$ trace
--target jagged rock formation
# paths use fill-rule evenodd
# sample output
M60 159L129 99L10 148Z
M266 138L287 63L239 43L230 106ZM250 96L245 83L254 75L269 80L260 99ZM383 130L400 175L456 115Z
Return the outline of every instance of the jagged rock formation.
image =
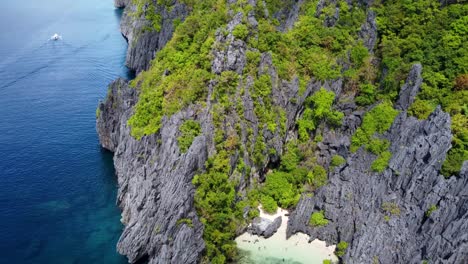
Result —
M148 21L145 17L149 4L144 4L141 16L136 18L137 9L137 5L130 0L115 0L115 6L120 8L125 7L121 22L121 31L123 35L127 40L129 45L127 50L126 63L127 67L138 73L149 68L151 60L153 59L157 51L163 48L172 37L174 29L174 20L178 19L183 20L187 16L189 11L185 5L180 3L176 0L172 0L170 9L163 5L158 5L156 1L151 0L152 6L154 6L153 12L160 13L159 30L154 29L151 21Z
M371 10L369 10L368 14L367 12L366 22L362 25L361 30L359 33L359 37L363 40L364 44L365 47L371 52L372 52L374 48L377 41L377 33L376 16L375 12Z
M268 238L272 236L278 229L281 225L282 221L282 217L278 215L278 217L273 220L274 221L265 218L259 217L258 217L253 220L251 226L246 230L251 234L261 236Z
M412 68L407 79L406 83L402 86L397 103L396 104L396 109L403 110L407 110L411 105L413 103L416 96L420 89L422 82L421 71L422 73L422 66L419 64L415 64Z
M118 204L122 209L122 222L126 225L118 244L118 251L122 254L126 255L131 263L148 258L150 263L196 263L199 258L204 247L202 236L202 226L197 217L193 207L193 187L191 180L195 172L203 167L207 157L205 137L198 137L194 142L187 153L180 155L177 143L177 135L174 133L184 118L195 115L195 110L184 111L165 120L160 134L148 137L138 141L131 137L129 128L126 123L133 112L132 108L138 98L135 89L129 88L126 81L119 79L110 85L107 100L99 105L100 116L97 121L97 128L102 146L114 152L114 163L119 182ZM183 223L182 219L190 219L191 224Z
M196 215L193 204L193 186L191 182L195 172L203 167L207 158L206 143L203 137L196 138L187 154L180 155L175 132L184 119L195 115L195 109L187 110L165 120L160 134L148 137L138 141L131 136L127 121L133 113L133 107L138 99L137 90L130 88L127 81L119 79L110 85L108 95L105 102L99 105L99 115L97 121L97 129L102 147L114 152L114 164L119 183L118 204L123 211L122 218L125 228L117 246L119 253L126 255L131 263L146 259L151 263L197 263L205 246L202 238L203 228ZM154 3L162 17L160 31L147 30L149 22L143 17L138 18L133 15L137 7L132 1L116 0L115 6L125 8L121 23L122 33L129 42L126 65L137 72L147 69L156 51L162 48L172 37L174 19L184 19L188 12L185 6L175 2L170 11Z
M243 105L243 116L233 112L226 115L223 127L231 131L240 123L240 144L245 150L249 147L248 130L254 137L263 136L266 148L276 150L266 155L263 165L254 164L247 151L231 159L231 164L235 164L236 159L242 159L252 170L252 175L231 175L239 182L236 191L243 195L252 186L252 182L263 180L270 166L278 164L287 139L297 137L296 120L303 113L305 99L323 87L336 95L335 106L345 115L341 128L332 128L322 123L315 133L324 135L315 152L318 164L328 168L333 155L338 154L346 158L346 163L335 168L329 174L329 183L313 196L304 195L291 215L288 224L288 235L303 232L332 244L342 241L349 241L349 247L342 259L347 263L419 263L425 259L438 263L468 263L468 244L466 236L468 229L468 181L468 162L465 162L459 178L444 179L438 172L451 143L450 117L438 107L426 121L407 116L407 110L421 87L421 64L413 67L395 105L401 112L385 136L391 143L390 151L393 155L388 168L382 174L371 172L370 167L376 156L362 149L352 154L349 150L351 136L361 124L365 111L354 103L354 93L347 93L343 78L321 81L311 78L303 92L299 92L299 79L279 80L271 53L261 53L257 74L267 74L272 78L271 101L274 106L286 110L286 133L272 132L259 126L259 120L255 113L252 91L255 80L250 76L244 79L242 94L239 85L233 96ZM211 100L207 100L205 106L193 105L169 117L164 117L160 132L137 140L132 137L127 122L132 115L138 99L138 90L131 88L126 80L119 79L111 84L105 102L99 104L97 128L102 146L115 153L114 162L119 183L118 204L122 210L122 218L125 228L118 244L118 251L127 256L131 263L146 259L151 263L199 263L204 250L203 227L194 208L194 188L191 181L195 174L204 170L205 161L216 152ZM155 55L172 37L174 19L184 19L189 13L188 8L176 0L172 1L170 9L153 2L157 12L161 15L161 30L147 29L152 26L143 13L140 17L134 16L137 6L131 0L115 0L115 6L125 8L121 26L122 33L129 43L126 65L138 73L147 69ZM232 71L242 75L247 64L246 54L249 48L246 42L233 36L234 27L245 22L253 29L259 25L254 14L234 13L224 29L217 32L212 52L211 71L215 74ZM202 133L194 140L187 153L181 153L177 141L180 126L187 118L200 122ZM367 49L372 53L377 41L376 14L369 10L358 34ZM275 15L282 19L278 28L283 31L290 29L298 18L303 0L288 1L289 5ZM257 218L249 232L267 237L273 235L281 224L281 217L272 222ZM314 229L308 224L311 213L323 209L329 225ZM325 20L326 27L333 27L338 20L339 10ZM210 81L207 87L209 99L216 84ZM320 1L316 11L318 15L328 1ZM391 205L395 212L389 216L386 205ZM369 7L372 1L359 1ZM257 1L248 0L254 7ZM239 234L246 229L239 226Z
M420 76L421 66L415 65L402 89L398 103L402 111L395 120L390 130L385 136L391 143L391 151L393 155L388 168L381 174L370 172L370 166L375 156L361 149L356 153L348 158L346 164L338 168L329 175L329 184L318 191L314 197L303 196L296 209L291 215L288 227L288 235L298 232L308 233L312 240L316 238L332 243L349 240L350 244L346 254L343 258L346 263L372 263L375 259L379 263L421 263L424 259L436 263L465 263L468 259L468 244L464 230L468 230L468 209L464 205L467 201L468 162L465 162L460 178L453 177L448 180L438 173L447 152L451 146L450 116L438 107L427 119L421 121L407 115L408 102L412 101L422 81ZM325 217L331 221L326 227L313 228L308 225L308 219L313 212L318 210L325 210ZM386 205L395 209L388 217ZM438 208L429 214L430 207Z
M114 3L115 7L120 8L124 8L126 6L131 4L133 2L130 0L115 0Z

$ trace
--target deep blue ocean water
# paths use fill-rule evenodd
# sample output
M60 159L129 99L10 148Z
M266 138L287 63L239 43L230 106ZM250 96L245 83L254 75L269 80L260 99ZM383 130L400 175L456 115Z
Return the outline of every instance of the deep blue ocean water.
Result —
M117 185L112 164L112 155L100 149L95 129L95 111L99 100L105 97L108 83L119 76L128 77L128 72L124 65L126 44L118 29L121 10L114 9L112 0L2 0L2 14L0 18L0 263L126 263L125 258L116 253L116 243L121 232L120 212L115 203ZM63 36L63 40L55 42L48 40L55 32Z

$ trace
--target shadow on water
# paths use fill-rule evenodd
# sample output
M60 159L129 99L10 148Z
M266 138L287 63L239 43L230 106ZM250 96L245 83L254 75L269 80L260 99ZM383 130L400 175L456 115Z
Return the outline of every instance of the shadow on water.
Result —
M114 11L115 16L117 19L117 23L120 23L120 21L122 17L124 9L125 8L115 8Z

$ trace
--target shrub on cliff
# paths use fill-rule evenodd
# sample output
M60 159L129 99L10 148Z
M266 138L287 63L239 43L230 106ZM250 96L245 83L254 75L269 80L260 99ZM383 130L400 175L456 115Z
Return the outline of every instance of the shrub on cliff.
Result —
M303 141L308 140L310 132L314 130L320 121L325 121L332 125L340 125L344 115L343 113L335 110L332 107L335 97L334 91L328 91L322 88L311 96L307 98L305 103L306 107L303 113L301 118L297 120L299 138Z
M242 24L239 24L234 28L233 33L232 31L234 37L240 39L245 40L249 33L249 31L246 25Z
M324 211L322 210L323 211L319 211L312 213L312 214L309 221L309 224L314 227L319 227L324 226L328 224L328 220L326 219L324 215Z
M330 165L333 168L339 166L345 163L346 161L342 156L338 155L333 155L331 160Z
M340 257L344 256L348 247L348 243L344 241L340 241L337 245L335 251L336 256Z
M201 134L201 127L199 123L195 121L191 120L187 120L179 128L181 135L177 138L180 150L183 153L187 152L187 151L192 144L192 143L195 138L196 137Z
M351 140L351 151L356 151L359 147L364 146L365 148L378 156L372 165L372 169L377 172L381 172L386 168L391 157L391 153L387 151L390 144L387 140L380 139L375 135L381 134L388 130L399 112L393 108L391 102L385 101L372 109L372 110L365 114L361 127L357 129Z

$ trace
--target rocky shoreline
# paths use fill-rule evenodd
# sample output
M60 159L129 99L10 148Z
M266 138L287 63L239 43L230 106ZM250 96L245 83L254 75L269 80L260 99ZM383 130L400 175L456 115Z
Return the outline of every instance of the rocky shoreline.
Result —
M114 164L119 184L117 204L122 210L122 223L126 226L117 245L118 252L128 257L130 264L142 260L147 260L151 263L195 263L200 259L204 246L202 236L203 228L196 215L193 204L194 188L191 182L195 172L202 168L207 157L205 143L202 138L195 142L188 153L180 156L175 133L183 118L195 114L193 110L178 114L165 121L165 125L160 134L146 137L139 141L131 137L127 121L133 112L133 107L138 99L138 91L130 87L127 80L118 79L109 86L109 92L105 101L98 106L97 130L102 147L114 152ZM137 72L148 68L150 62L154 55L172 36L172 18L185 15L182 4L168 13L168 25L159 32L142 32L147 21L134 18L130 13L137 7L130 1L116 1L116 7L126 7L121 22L122 33L129 42L126 65L131 69ZM193 228L177 222L184 218L193 219Z
M329 260L333 263L337 263L338 259L334 254L336 246L332 245L327 246L324 241L316 240L311 239L308 235L299 232L287 238L287 227L289 220L289 212L278 207L276 214L267 214L259 207L260 215L253 220L247 231L236 238L236 243L241 250L248 251L244 260L240 260L241 263L255 263L259 260L262 264L267 258L275 258L277 262L271 261L271 263L276 263L282 260L288 263L321 263L325 260Z
M329 172L327 185L317 191L314 197L303 195L295 210L291 214L287 229L288 237L300 231L310 235L310 240L319 239L331 244L348 241L349 247L342 259L345 263L418 263L429 259L434 263L463 263L468 262L468 170L468 162L464 163L460 176L446 179L438 172L451 145L450 116L438 108L425 120L408 117L407 110L418 92L422 81L422 66L415 63L395 107L401 111L390 129L383 137L391 142L390 150L393 154L388 168L382 173L369 172L369 167L376 156L361 149L354 153L349 152L351 136L362 121L364 113L343 92L343 79L323 82L311 81L303 95L298 94L299 85L297 81L281 82L281 87L273 87L274 103L286 109L288 130L294 130L295 120L302 110L305 98L323 87L336 93L337 108L345 114L343 125L338 130L323 126L320 133L324 136L317 153L319 163L328 164L335 153L345 157L346 162ZM96 125L102 147L114 152L114 164L119 183L118 204L122 211L122 223L126 226L117 245L118 252L126 256L131 264L145 259L150 263L199 263L205 247L203 239L203 226L198 217L194 205L194 187L191 181L196 172L203 170L205 162L214 150L211 119L209 107L191 106L163 120L160 132L137 140L132 137L127 122L138 99L138 90L130 87L128 80L118 79L110 85L106 100L99 104ZM115 0L115 6L125 9L121 23L121 31L129 44L126 65L137 73L147 69L155 55L172 37L174 19L185 19L190 10L176 0L170 10L157 6L162 19L160 32L145 30L149 22L142 18L136 18L130 13L137 8L131 0ZM228 41L233 29L243 19L235 15L228 25L228 35L217 34L216 41L225 44L225 50L214 51L212 67L214 72L230 70L242 73L245 65L245 47L242 41ZM180 126L185 119L199 119L203 132L194 141L186 153L181 153L177 144ZM361 28L360 36L371 52L377 38L375 14L369 10L365 24ZM312 228L308 223L312 212L323 210L330 224L320 228ZM266 137L266 143L281 154L286 138L271 134ZM268 54L262 54L260 68L273 77L277 78L271 58ZM246 119L254 125L257 121L252 109L252 100L247 92L244 99ZM297 18L301 1L296 1L287 16L283 28L289 28ZM398 215L387 216L382 204L392 204L398 208ZM249 188L249 182L242 180L239 186L240 192ZM255 17L248 17L249 24L256 24ZM426 214L433 204L438 209ZM255 178L260 179L264 176L257 173ZM279 158L272 155L269 162ZM261 171L265 168L253 168Z

